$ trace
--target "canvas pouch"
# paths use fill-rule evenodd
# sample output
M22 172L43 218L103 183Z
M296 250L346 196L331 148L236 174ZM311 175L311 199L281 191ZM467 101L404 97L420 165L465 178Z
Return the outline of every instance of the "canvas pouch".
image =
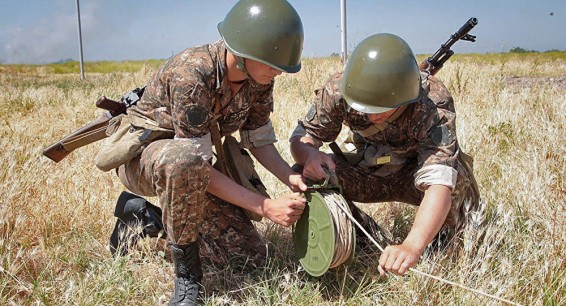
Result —
M135 117L130 117L126 114L122 114L111 119L105 133L110 137L104 142L95 159L95 164L101 171L108 171L116 168L129 161L141 153L148 144L158 139L173 138L174 131L159 127L155 122L145 119L145 120Z

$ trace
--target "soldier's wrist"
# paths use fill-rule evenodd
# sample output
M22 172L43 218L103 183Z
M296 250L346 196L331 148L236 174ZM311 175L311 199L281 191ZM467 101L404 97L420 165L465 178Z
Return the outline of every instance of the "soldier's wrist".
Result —
M273 200L269 198L264 198L259 207L257 212L255 212L259 214L263 217L267 217L267 213L270 205L270 202Z
M410 249L413 253L419 257L422 255L427 245L419 241L414 241L408 238L403 243L404 246Z

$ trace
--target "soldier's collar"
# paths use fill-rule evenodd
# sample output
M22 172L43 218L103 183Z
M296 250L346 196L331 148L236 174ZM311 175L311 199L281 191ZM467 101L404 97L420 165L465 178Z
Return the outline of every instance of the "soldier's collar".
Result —
M405 111L408 106L409 105L405 105L398 107L396 111L382 124L372 124L367 128L363 130L356 131L357 133L363 137L368 137L373 135L386 129L390 124L401 116Z

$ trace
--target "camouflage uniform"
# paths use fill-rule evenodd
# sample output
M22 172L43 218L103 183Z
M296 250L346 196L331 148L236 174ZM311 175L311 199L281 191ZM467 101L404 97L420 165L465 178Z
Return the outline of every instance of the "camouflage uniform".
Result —
M369 121L367 115L350 108L339 91L342 73L337 73L331 77L324 87L316 90L316 100L305 118L301 120L292 137L304 135L313 139L318 146L325 142L333 142L338 136L344 123L353 133L352 139L361 160L354 165L341 158L334 157L337 177L343 189L343 195L349 201L371 203L375 202L396 201L419 205L424 195L425 188L433 184L447 185L452 189L452 208L445 225L450 228L460 229L466 225L468 213L481 210L481 202L470 167L463 164L457 140L455 122L456 116L452 97L443 84L435 77L422 74L421 98L416 102L400 108L393 119L381 125L375 125Z
M200 239L201 245L200 251L201 255L217 264L222 264L232 257L250 258L256 263L260 264L267 254L266 243L241 208L219 199L206 191L210 181L212 149L209 126L213 116L217 118L222 136L227 135L239 130L243 146L249 148L272 144L277 140L269 117L273 107L272 91L274 84L261 85L250 79L246 81L239 92L233 98L226 74L226 50L222 40L214 44L187 49L168 60L155 75L147 86L141 100L128 110L128 117L154 122L160 127L174 130L176 138L158 140L149 144L140 155L118 168L118 175L125 186L134 193L145 196L157 196L163 211L163 222L166 228L168 238L173 244L184 245Z

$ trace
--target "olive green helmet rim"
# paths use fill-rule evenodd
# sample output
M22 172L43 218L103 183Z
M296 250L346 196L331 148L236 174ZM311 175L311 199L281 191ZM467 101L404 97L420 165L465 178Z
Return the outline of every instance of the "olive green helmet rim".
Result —
M233 54L240 57L257 61L264 64L269 66L279 71L290 73L296 73L300 71L302 67L301 62L294 66L279 66L271 63L265 60L239 51L235 49L231 46L229 44L226 40L223 34L222 27L223 22L220 22L217 27L220 34L223 40L225 47Z
M391 110L396 109L402 106L410 104L417 102L421 99L422 92L422 88L423 87L419 86L419 91L416 97L407 101L391 106L387 107L383 106L373 106L361 101L358 101L345 94L344 86L346 85L342 81L339 87L339 91L341 92L344 99L349 106L353 109L360 112L370 114L377 114L386 112Z

